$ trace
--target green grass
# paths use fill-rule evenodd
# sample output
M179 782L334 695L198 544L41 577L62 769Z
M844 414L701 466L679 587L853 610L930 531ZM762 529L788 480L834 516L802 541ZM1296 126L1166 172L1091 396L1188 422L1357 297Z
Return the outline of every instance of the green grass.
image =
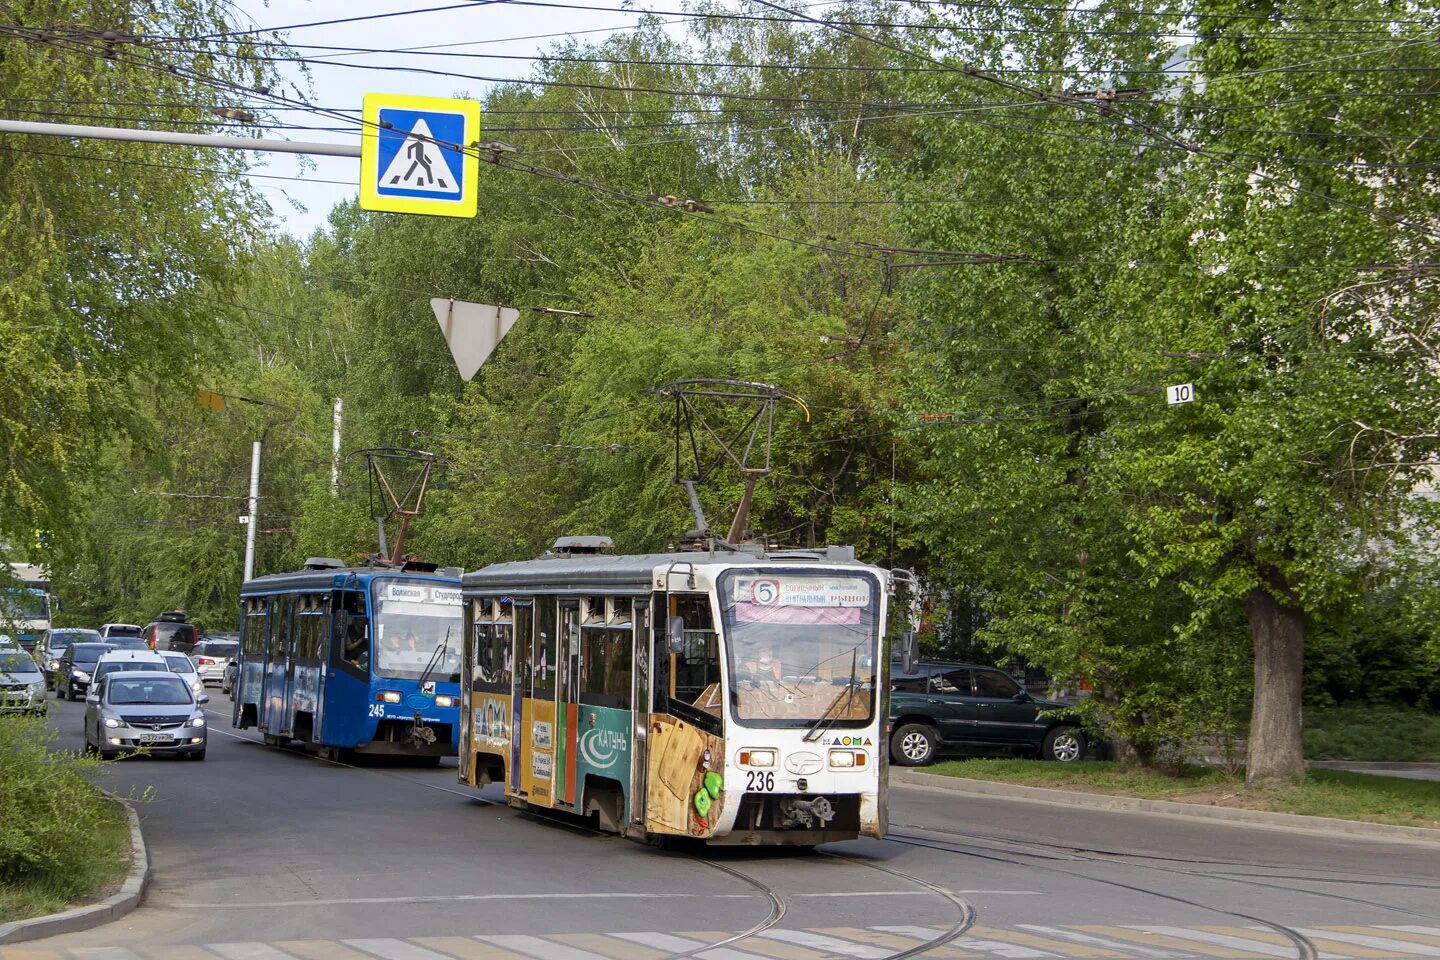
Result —
M0 924L45 915L107 896L124 881L130 866L130 838L128 822L123 811L116 805L112 816L94 825L92 855L88 857L80 875L70 875L63 879L42 875L0 884ZM91 891L89 895L75 901L71 892L78 889Z
M942 762L924 771L929 773L1111 795L1129 796L1440 829L1440 783L1324 770L1311 771L1303 783L1251 789L1217 769L1189 766L1176 775L1152 770L1125 768L1114 762L1090 761L1066 765L1035 761L980 759Z
M1404 707L1355 705L1324 708L1305 708L1304 748L1307 759L1374 761L1407 761L1440 762L1440 713Z

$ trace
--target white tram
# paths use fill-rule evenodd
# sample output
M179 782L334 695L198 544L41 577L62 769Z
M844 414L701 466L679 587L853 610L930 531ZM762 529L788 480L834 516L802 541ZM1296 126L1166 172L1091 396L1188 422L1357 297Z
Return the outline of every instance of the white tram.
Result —
M891 574L854 560L851 548L771 552L713 543L703 551L623 556L610 555L608 538L563 538L541 559L492 565L463 576L466 635L459 779L472 787L499 781L511 804L596 816L602 828L655 843L686 836L714 844L815 844L886 833L888 651L883 647Z

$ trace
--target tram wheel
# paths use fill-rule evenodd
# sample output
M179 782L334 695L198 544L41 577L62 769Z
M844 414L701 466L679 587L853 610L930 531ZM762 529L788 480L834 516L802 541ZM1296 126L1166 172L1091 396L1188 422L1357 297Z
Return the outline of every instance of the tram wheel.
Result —
M285 741L280 737L266 733L262 733L263 742L268 746L278 748L282 746Z
M891 737L891 751L894 762L901 766L923 766L933 762L936 744L935 731L927 725L916 723L901 725Z

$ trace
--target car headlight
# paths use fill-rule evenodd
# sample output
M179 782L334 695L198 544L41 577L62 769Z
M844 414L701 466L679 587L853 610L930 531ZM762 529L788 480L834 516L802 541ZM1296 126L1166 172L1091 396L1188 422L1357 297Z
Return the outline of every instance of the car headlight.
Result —
M30 684L30 688L33 694L43 694L47 691L47 686L44 680L40 680Z
M72 676L76 679L88 682L90 679L90 674L87 672L76 668L72 668Z
M108 728L116 728L120 726L122 722L118 719L113 717L107 717L103 719L103 725Z
M199 693L203 688L203 684L200 678L197 675L196 679L191 681L190 685L192 692Z
M191 718L188 725L192 727L204 727L206 722L203 717L197 716Z
M48 669L53 672L59 668L59 660L50 660L48 663Z

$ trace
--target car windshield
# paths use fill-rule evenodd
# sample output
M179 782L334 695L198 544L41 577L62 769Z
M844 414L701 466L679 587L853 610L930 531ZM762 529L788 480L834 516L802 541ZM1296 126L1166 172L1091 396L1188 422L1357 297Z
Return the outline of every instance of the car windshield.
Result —
M31 657L25 654L9 653L0 653L0 673L21 674L38 673L39 669Z
M108 652L113 648L109 645L101 646L76 646L71 659L75 664L94 664L104 652Z
M47 596L43 592L26 589L11 589L0 592L0 615L17 620L44 620L49 618L49 604Z
M172 673L185 674L191 674L197 672L195 664L190 660L188 656L182 654L178 655L165 654L165 659L167 667Z
M376 669L381 676L404 679L418 679L434 664L428 675L431 680L458 680L461 642L461 593L458 587L413 580L384 579L376 581L374 602L376 613L375 653Z
M870 574L834 570L754 574L737 570L724 575L719 587L730 682L730 700L735 719L745 726L800 727L824 720L843 727L867 724L874 715L879 585Z
M114 649L128 650L126 649L142 650L149 649L148 645L142 638L125 636L117 637L113 636L106 641Z
M98 632L93 630L68 630L51 632L47 646L50 651L63 650L69 643L100 642L102 638Z
M193 702L189 689L178 677L151 677L128 679L117 677L109 681L107 699L108 703L115 705L151 704L160 705L185 705Z

